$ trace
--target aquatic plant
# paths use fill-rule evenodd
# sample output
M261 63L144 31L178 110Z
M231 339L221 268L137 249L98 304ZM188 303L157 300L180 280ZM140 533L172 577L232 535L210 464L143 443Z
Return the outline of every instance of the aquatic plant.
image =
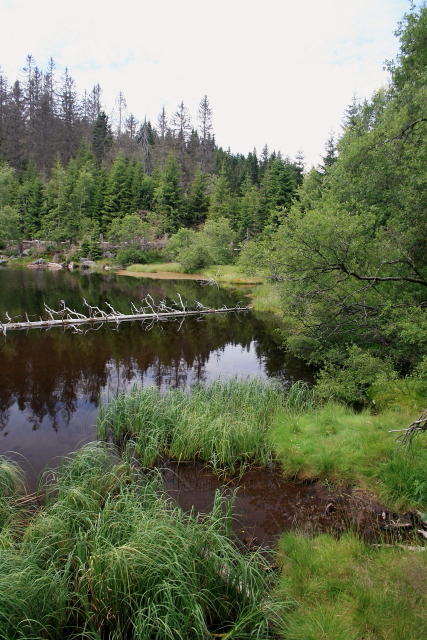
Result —
M143 466L152 466L158 456L166 455L178 460L202 460L218 471L225 469L234 470L237 466L242 473L248 462L268 463L272 456L267 437L267 432L278 409L283 406L285 396L279 381L264 381L258 378L240 378L234 377L226 381L219 380L207 385L199 384L194 386L191 391L171 389L164 393L153 387L139 389L134 387L130 392L121 393L100 410L97 426L97 434L100 439L110 439L119 446L130 445Z
M18 465L13 461L4 456L0 456L0 550L9 547L13 544L13 540L19 528L19 515L17 507L17 499L24 488L24 474Z

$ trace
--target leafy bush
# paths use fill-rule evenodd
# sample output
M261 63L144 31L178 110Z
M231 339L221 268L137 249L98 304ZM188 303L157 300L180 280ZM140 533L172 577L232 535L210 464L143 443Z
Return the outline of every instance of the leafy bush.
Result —
M201 269L207 266L213 262L209 252L203 247L199 245L195 245L181 250L178 255L178 259L185 272L191 273Z
M135 247L123 247L117 252L116 257L116 262L122 264L126 266L130 264L145 264L149 262L154 262L160 259L160 254L156 251L146 251L139 249Z
M396 378L397 376L390 363L372 355L356 345L347 348L347 355L337 364L329 363L319 372L316 390L319 397L325 399L333 398L347 403L364 402L368 400L368 390L374 383L379 384Z
M176 259L180 252L189 248L195 244L196 240L196 233L194 230L186 228L181 228L177 233L173 235L169 238L165 252L166 257L170 259Z
M215 221L211 220L207 221L202 230L197 232L191 229L182 228L170 238L166 250L166 254L169 258L177 260L184 268L185 272L193 272L212 264L219 265L228 264L234 260L234 255L233 244L236 238L235 234L231 227L229 219L221 218Z

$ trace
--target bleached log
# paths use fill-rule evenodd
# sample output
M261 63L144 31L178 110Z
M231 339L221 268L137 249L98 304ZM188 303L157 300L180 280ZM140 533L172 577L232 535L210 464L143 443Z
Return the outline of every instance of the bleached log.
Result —
M56 326L69 327L78 332L77 326L107 323L113 323L118 324L125 321L144 321L148 320L153 322L194 316L198 317L214 313L228 313L248 310L250 307L241 307L239 303L234 307L230 308L224 306L218 310L205 307L200 303L196 301L196 309L187 310L180 295L178 294L181 308L170 309L163 300L157 308L151 296L147 297L143 302L146 306L138 310L133 304L133 314L123 314L118 312L108 303L106 303L110 310L108 314L97 307L93 307L84 300L84 304L89 308L89 315L87 316L70 309L61 301L62 307L58 312L45 305L49 319L42 319L31 321L27 317L27 321L14 322L6 312L8 322L0 323L0 333L6 336L7 331L14 330L41 328L51 328ZM145 311L148 306L149 312Z

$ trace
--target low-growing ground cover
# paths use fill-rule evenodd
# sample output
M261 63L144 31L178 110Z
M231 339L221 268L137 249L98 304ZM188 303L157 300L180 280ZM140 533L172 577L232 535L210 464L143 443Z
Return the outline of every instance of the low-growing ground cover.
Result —
M288 477L295 477L301 480L317 480L331 483L356 485L374 492L382 500L386 501L392 509L408 508L417 503L421 506L426 503L427 489L425 474L427 467L427 444L422 436L415 439L410 449L403 448L396 453L396 433L387 433L391 430L404 429L417 415L405 410L391 409L375 414L366 410L357 414L350 408L333 402L326 405L302 412L281 412L276 416L274 426L270 432L271 446L276 450L283 467L283 473Z
M427 637L427 593L425 588L427 576L427 554L408 551L401 548L371 548L357 536L350 532L338 538L325 534L312 537L298 533L287 533L280 539L279 552L283 569L277 594L283 602L294 602L287 609L281 633L283 640L416 640Z

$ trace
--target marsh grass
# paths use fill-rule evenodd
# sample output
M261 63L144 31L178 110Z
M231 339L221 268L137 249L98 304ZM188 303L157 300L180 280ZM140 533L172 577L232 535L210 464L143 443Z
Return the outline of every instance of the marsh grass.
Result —
M279 383L275 381L265 382L258 378L240 379L235 377L227 381L216 381L208 385L197 385L190 391L171 389L164 393L153 387L140 389L135 388L128 392L120 394L100 411L97 426L98 438L105 440L111 439L117 445L122 447L127 444L131 447L143 466L152 466L158 457L164 455L179 460L199 460L208 464L216 471L226 470L233 471L237 468L242 472L248 463L255 462L265 465L271 460L271 449L266 436L274 416L283 404L285 395Z
M310 406L310 395L301 412L288 407L278 412L269 435L272 449L276 450L281 461L284 475L304 480L316 480L352 484L374 491L378 497L396 509L409 508L415 505L421 508L427 508L427 482L425 476L427 465L427 450L425 438L416 438L409 449L397 449L395 437L389 430L405 428L415 417L405 410L387 410L376 415L366 411L355 413L351 408L331 402L321 407Z
M129 458L119 456L115 448L104 443L93 443L67 458L58 470L45 475L41 487L46 498L45 506L32 519L18 544L0 553L0 638L10 640L90 638L100 640L204 639L217 631L231 638L271 638L272 619L277 617L275 600L266 596L272 582L266 571L266 561L257 553L244 556L238 552L231 534L231 506L219 492L216 496L212 513L201 518L183 512L164 495L158 473L142 474Z
M281 537L279 552L283 565L283 571L278 592L280 598L284 601L295 602L294 606L288 608L281 636L286 640L362 640L418 640L427 636L427 595L424 582L427 578L427 558L425 553L414 554L397 548L392 549L386 548L373 549L364 543L354 534L348 533L337 539L327 535L311 537L296 533L288 533Z
M254 276L250 276L242 271L239 266L234 264L235 265L213 265L201 270L202 274L213 279L220 284L232 284L259 285L263 281L261 277Z
M18 507L18 499L25 488L24 475L19 466L14 462L4 456L0 456L0 550L13 546L13 541L19 533L21 525L20 511Z

